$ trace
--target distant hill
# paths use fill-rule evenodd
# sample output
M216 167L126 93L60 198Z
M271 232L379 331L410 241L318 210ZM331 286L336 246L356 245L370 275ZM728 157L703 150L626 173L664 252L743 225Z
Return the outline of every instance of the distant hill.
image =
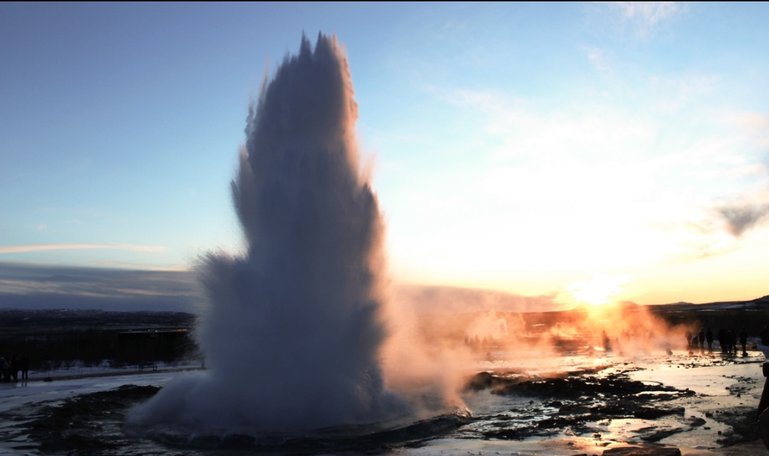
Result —
M198 284L193 273L186 271L158 271L23 264L17 263L0 263L0 309L87 309L111 311L163 311L196 313L201 302Z
M87 309L111 311L161 311L198 313L203 303L203 298L195 273L188 271L156 271L19 264L15 263L0 263L0 309ZM494 310L510 312L545 311L559 308L553 296L530 297L498 291L457 287L410 284L397 284L392 287L389 298L397 305L407 306L419 313L444 313Z
M714 311L737 310L769 310L769 295L754 299L742 301L724 301L698 304L685 302L667 304L651 305L649 307L660 311L664 310L669 312L680 311Z
M138 311L199 313L204 301L197 278L192 271L158 271L40 265L0 262L0 309L86 309L110 311ZM388 299L397 306L407 308L419 314L468 313L493 311L521 313L534 312L542 313L563 310L564 304L557 302L557 295L527 296L493 290L434 285L397 283L391 287ZM769 295L754 300L697 304L683 302L648 306L658 312L696 312L736 309L769 310Z

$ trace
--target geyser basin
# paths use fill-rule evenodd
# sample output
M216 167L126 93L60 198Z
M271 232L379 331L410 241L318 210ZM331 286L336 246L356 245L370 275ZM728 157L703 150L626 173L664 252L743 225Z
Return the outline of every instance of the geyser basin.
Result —
M271 80L264 84L258 103L250 109L238 175L232 185L234 204L249 248L243 256L208 255L200 271L209 304L198 329L198 337L209 371L172 382L151 400L131 411L129 426L149 430L161 428L193 433L222 434L302 431L330 426L381 422L407 413L406 404L384 389L378 355L385 335L381 319L382 222L377 201L360 169L354 126L357 114L347 62L335 38L319 35L314 48L303 36L299 55L286 57Z

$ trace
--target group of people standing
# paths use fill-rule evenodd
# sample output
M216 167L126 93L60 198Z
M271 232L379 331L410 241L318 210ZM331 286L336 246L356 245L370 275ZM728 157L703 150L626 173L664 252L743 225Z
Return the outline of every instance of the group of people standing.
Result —
M731 355L738 355L737 341L739 336L739 343L742 348L742 356L748 356L746 349L748 333L745 329L741 330L738 334L734 331L721 328L718 332L716 340L718 341L722 354ZM709 352L713 351L714 334L711 328L701 329L698 334L687 333L687 340L690 348L700 348L701 351L704 351L706 342Z
M28 380L29 365L30 363L28 356L20 356L15 354L9 359L0 356L0 380L3 382L17 382L19 379L19 374L21 374L21 380L24 381Z

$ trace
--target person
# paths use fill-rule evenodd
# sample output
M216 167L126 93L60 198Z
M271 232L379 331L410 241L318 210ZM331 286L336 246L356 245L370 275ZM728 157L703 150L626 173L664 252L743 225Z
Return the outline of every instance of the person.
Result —
M748 355L746 351L747 337L747 332L744 328L740 331L739 336L740 345L742 346L742 351L743 351L742 355L743 357L747 357Z
M756 345L757 349L764 353L765 357L769 360L769 327L766 325L764 325L759 334L760 339Z
M761 343L763 345L769 346L769 327L766 325L764 325L760 333Z
M612 351L610 339L609 338L604 330L603 332L602 330L602 338L603 346L605 353L611 352Z
M730 328L726 333L727 355L736 355L736 336L734 332Z
M707 328L706 335L706 339L708 346L709 353L710 352L712 352L713 339L714 337L713 332L711 328Z
M701 328L698 334L697 339L698 344L701 352L704 351L705 337L705 332L704 328Z
M27 355L23 355L20 360L20 367L22 375L22 381L28 381L28 376L30 361L29 357Z
M726 354L727 345L726 344L726 331L722 328L720 329L719 329L717 338L721 349L721 354Z
M2 377L0 380L4 382L9 382L10 380L10 364L6 358L4 357L0 357L0 376Z
M10 365L12 381L17 383L18 379L18 373L20 369L20 360L18 354L14 354L11 359Z

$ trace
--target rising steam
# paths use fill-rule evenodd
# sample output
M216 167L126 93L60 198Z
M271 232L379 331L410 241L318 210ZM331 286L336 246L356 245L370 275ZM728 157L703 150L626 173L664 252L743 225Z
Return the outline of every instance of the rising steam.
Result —
M237 179L232 184L234 203L249 248L242 258L209 254L202 267L202 280L209 303L197 333L208 367L207 373L181 379L166 386L156 397L134 410L130 421L146 426L166 425L201 432L232 432L295 431L331 425L380 421L404 413L404 403L386 390L378 361L385 334L381 313L382 222L376 197L360 171L354 129L357 114L347 62L335 38L320 35L314 48L303 36L299 55L286 57L271 80L264 84L258 103L250 109Z

